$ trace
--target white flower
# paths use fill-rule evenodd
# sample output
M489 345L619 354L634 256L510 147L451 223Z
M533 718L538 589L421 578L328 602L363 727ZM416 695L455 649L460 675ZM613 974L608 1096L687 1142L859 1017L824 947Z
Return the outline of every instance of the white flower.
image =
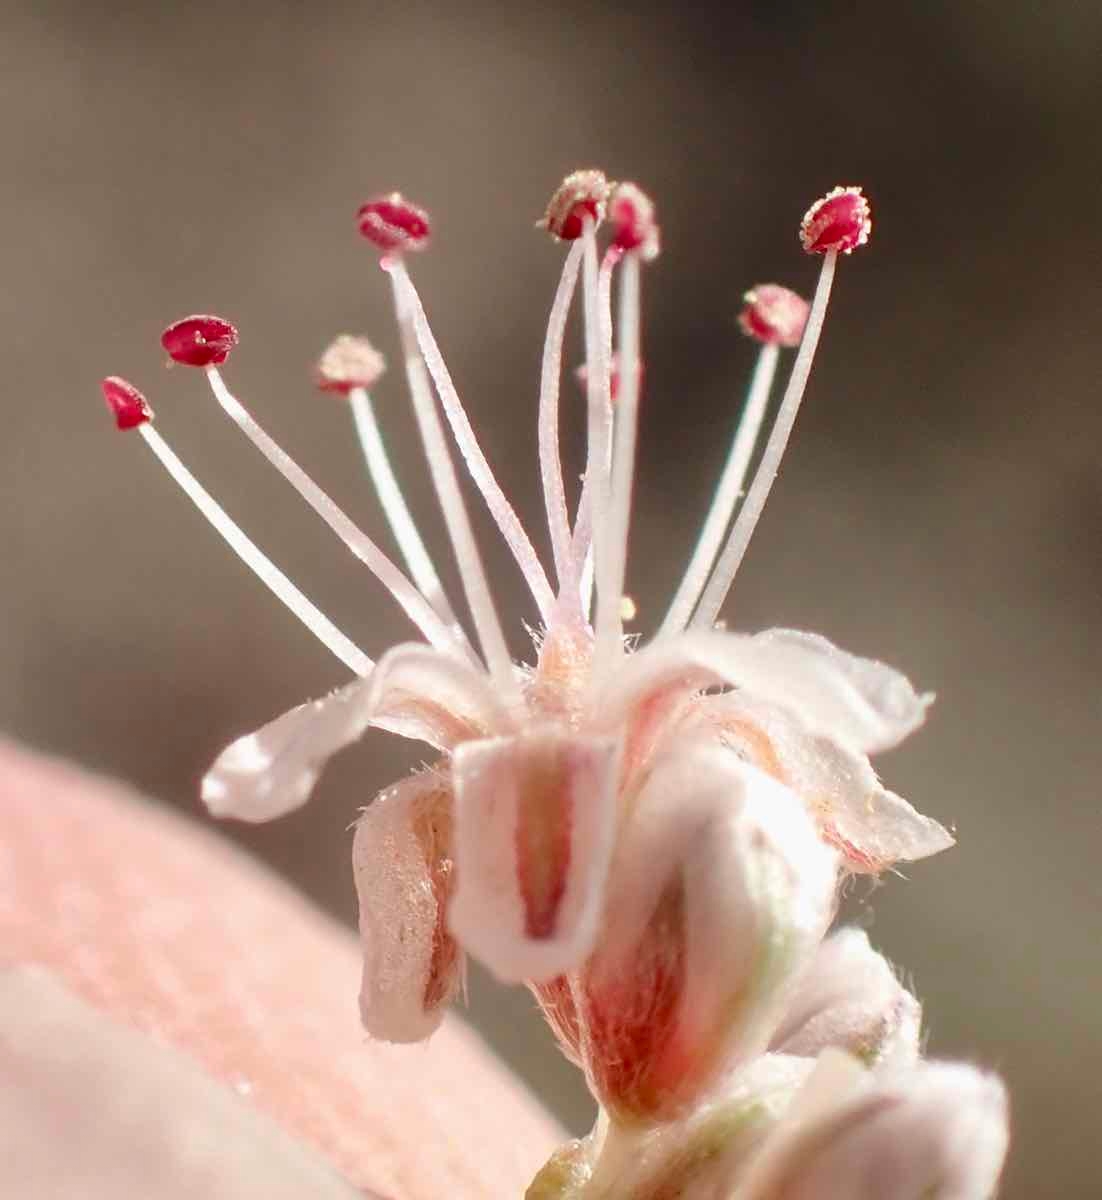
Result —
M848 655L818 636L777 629L754 635L723 632L715 622L764 503L798 409L822 326L838 251L829 250L791 377L744 504L724 538L752 458L781 347L767 338L716 499L666 620L650 642L635 650L623 635L622 610L640 380L640 266L658 245L652 210L638 189L620 189L634 203L612 207L613 221L647 219L647 233L619 226L601 263L595 233L608 191L602 174L589 171L584 191L561 193L553 232L572 241L549 321L539 400L540 466L557 582L554 587L478 445L400 253L428 244L428 216L395 193L362 206L360 231L382 249L393 287L412 403L482 654L476 653L439 582L387 461L363 375L328 380L323 358L321 383L349 396L369 467L409 570L410 579L277 447L227 388L218 369L236 342L236 330L218 317L191 317L167 329L163 345L176 360L205 369L218 403L396 597L425 639L388 650L377 663L340 633L226 517L154 431L144 398L121 379L106 380L103 389L121 427L136 428L223 535L359 678L329 696L298 707L230 745L203 782L202 797L214 814L249 821L270 821L305 803L329 757L374 727L427 742L442 755L432 770L383 792L359 822L354 853L365 951L363 1018L374 1035L402 1041L426 1036L457 987L468 951L503 978L533 983L566 1045L595 1074L587 1012L563 982L588 961L608 924L606 897L632 893L619 953L662 911L661 886L681 887L704 852L693 831L710 830L746 861L729 886L740 887L765 866L769 844L794 881L769 893L808 913L778 918L800 945L774 983L780 996L814 950L831 915L837 868L872 872L946 848L950 835L879 785L866 756L895 745L922 723L929 700L885 664ZM439 410L529 586L541 625L532 665L513 664L474 541ZM565 322L580 273L584 280L589 445L584 487L571 520L558 448L558 396ZM694 931L724 919L726 860L683 892ZM725 986L694 966L692 988L719 987L712 1001L692 1000L680 1022L718 1002ZM617 391L613 405L611 289L620 274ZM788 833L768 832L783 812Z

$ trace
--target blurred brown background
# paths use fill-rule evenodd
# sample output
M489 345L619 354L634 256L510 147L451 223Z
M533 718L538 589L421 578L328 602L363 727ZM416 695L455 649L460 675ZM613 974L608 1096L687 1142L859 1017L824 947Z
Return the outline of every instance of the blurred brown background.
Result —
M360 329L395 351L385 284L351 220L364 195L399 186L432 208L439 237L415 268L439 337L501 479L541 538L533 418L542 329L562 256L530 223L565 170L590 163L641 181L659 200L667 252L646 276L648 380L630 583L644 629L660 614L702 515L753 355L731 324L741 290L764 278L810 290L816 265L799 254L793 230L807 202L837 182L866 184L878 217L871 248L845 264L798 436L727 613L742 628L794 624L899 665L940 696L928 728L880 765L889 784L959 831L960 847L853 902L876 943L911 972L928 1012L932 1051L998 1066L1013 1087L1016 1138L1006 1196L1093 1196L1102 1072L1099 853L1102 476L1099 471L1099 72L1102 7L1072 0L686 4L500 3L0 3L4 432L0 455L0 728L121 775L194 813L198 777L230 738L345 680L341 670L228 554L135 440L113 436L95 385L104 373L126 373L150 393L164 434L262 544L372 654L410 633L394 606L220 418L195 374L163 371L157 336L164 323L191 310L220 311L243 330L228 378L277 437L370 529L382 527L341 404L311 394L309 364L334 332ZM333 765L312 807L270 828L228 829L344 918L353 918L347 826L356 809L418 755L376 735ZM585 1096L520 994L477 980L473 1017L578 1130L591 1118ZM379 393L391 442L418 512L441 544L398 375ZM510 562L486 549L521 654L527 607Z

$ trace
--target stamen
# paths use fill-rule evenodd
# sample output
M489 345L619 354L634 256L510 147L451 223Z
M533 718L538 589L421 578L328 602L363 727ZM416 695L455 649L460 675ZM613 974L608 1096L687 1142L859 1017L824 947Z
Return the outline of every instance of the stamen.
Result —
M550 315L542 360L538 428L541 475L550 536L561 599L576 608L579 603L576 568L571 551L571 535L559 443L559 399L564 338L570 305L577 285L584 243L576 240L566 258Z
M583 617L587 620L591 620L594 585L594 559L592 543L590 541L581 569L581 577L579 583L579 592Z
M117 429L121 431L131 430L154 419L153 411L145 397L132 383L118 376L111 376L102 380L101 387L105 402L115 419Z
M380 431L370 396L366 389L357 387L350 390L349 399L356 429L369 473L393 534L414 581L445 622L460 636L461 628L415 523L393 471Z
M506 708L523 711L524 703L467 514L424 363L419 352L415 327L415 296L408 284L408 276L399 258L383 257L381 264L391 278L406 369L414 410L433 482L453 547L468 603L490 673L502 693Z
M286 576L248 537L196 479L149 422L152 418L152 411L139 391L124 380L112 376L102 383L105 398L119 421L119 399L138 399L144 420L135 424L119 424L119 428L135 428L174 480L193 502L202 514L242 560L257 576L318 639L328 649L355 674L365 677L374 666L373 660L352 643Z
M582 237L587 221L595 227L603 220L610 191L610 186L604 173L597 169L582 169L572 173L565 178L553 194L542 219L537 222L537 227L545 229L558 240L575 240Z
M802 219L799 234L804 250L810 253L825 253L833 251L849 254L855 249L867 243L872 227L870 204L859 186L839 186L813 204Z
M601 315L596 238L594 222L588 216L585 221L583 271L587 376L588 447L586 477L575 530L575 556L584 547L588 550L588 538L579 543L579 532L584 534L583 521L591 523L598 610L609 600L609 530L608 526L611 411L609 388L609 350Z
M597 277L597 311L603 357L593 361L603 365L604 391L605 398L602 408L605 433L604 470L610 472L613 438L612 402L618 389L618 380L614 374L614 365L618 374L618 366L612 346L611 289L612 275L624 253L614 244L605 253ZM593 469L594 444L591 438L587 447L587 463L572 536L572 554L576 572L584 574L586 562L591 572L593 514L592 507L592 488L596 473ZM589 398L591 386L601 388L601 374L591 376L587 362L577 369L577 376ZM583 589L583 608L588 611L592 578L587 589ZM591 359L587 341L587 360Z
M238 342L238 332L232 324L222 318L207 314L197 314L178 320L165 329L161 337L162 346L175 362L194 367L204 367L222 364Z
M774 284L757 284L743 295L744 304L737 321L743 333L762 343L797 348L803 335L809 309L808 302L790 289Z
M472 428L432 332L416 289L400 259L395 262L392 274L408 294L415 335L453 434L467 467L528 585L544 623L549 620L555 597L533 546L515 512L497 481Z
M385 253L395 253L411 250L424 250L428 245L431 232L430 220L426 211L406 200L399 192L371 199L360 206L356 217L360 234Z
M770 435L749 492L690 625L708 627L714 623L730 589L773 484L803 396L822 329L839 252L847 254L868 241L872 226L870 207L860 187L837 187L813 204L802 219L798 235L806 252L825 256L798 354Z
M762 345L755 368L750 388L717 489L689 565L656 637L665 637L683 630L701 594L734 509L740 496L765 414L779 356L779 347L775 344Z
M838 252L830 249L825 256L800 348L771 432L745 501L690 625L697 627L709 627L713 625L726 598L763 510L793 428L806 386L826 313Z
M655 219L654 205L650 197L632 182L622 182L615 185L608 202L609 221L615 225L614 244L623 251L637 251L647 263L653 260L660 252L660 231Z
M469 644L450 604L392 470L370 398L370 390L386 370L385 359L365 337L339 335L320 357L316 370L319 390L338 393L348 399L369 473L393 534L415 584L460 641Z
M383 584L429 642L440 650L468 656L469 650L444 623L426 599L390 559L262 428L226 386L216 366L207 366L206 372L213 394L227 415L344 543L347 547Z
M346 397L356 388L370 391L386 371L385 357L364 337L344 334L335 338L325 350L318 361L315 372L318 389L324 392L333 392Z
M600 679L606 669L613 665L622 652L622 614L636 447L640 374L639 366L640 319L640 252L626 254L621 274L619 302L619 381L611 478L611 501L608 519L608 587L598 589L597 633L594 678Z
M618 382L614 442L612 451L607 578L598 591L598 614L594 676L599 681L606 669L616 663L623 651L623 597L633 487L640 387L640 260L651 261L659 252L659 235L651 200L636 184L618 184L610 203L610 218L615 227L614 248L625 253L620 288L618 351Z

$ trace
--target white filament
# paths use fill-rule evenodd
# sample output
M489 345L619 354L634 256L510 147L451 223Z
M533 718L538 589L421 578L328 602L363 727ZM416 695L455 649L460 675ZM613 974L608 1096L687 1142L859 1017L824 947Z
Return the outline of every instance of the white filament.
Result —
M605 390L603 416L606 428L605 441L605 472L611 470L612 437L611 378L613 348L612 343L613 333L611 313L611 285L613 270L622 257L622 251L612 246L601 261L596 288L598 323L600 331L600 345L603 351ZM585 565L588 561L592 570L592 533L593 523L592 500L592 481L596 478L592 469L592 444L587 450L587 465L575 520L571 546L575 572L579 573L585 570ZM592 586L592 581L583 590L583 605L588 612L588 591ZM586 377L588 382L590 368L587 362Z
M592 546L590 542L582 564L581 577L579 584L579 595L583 617L588 621L591 617L594 583L594 563Z
M144 440L174 480L193 502L202 514L242 560L258 577L317 638L328 649L355 674L365 677L374 666L373 660L352 643L286 576L247 536L194 477L155 429L148 423L137 427Z
M771 432L746 499L690 624L699 628L713 625L729 591L770 492L794 424L806 386L822 329L834 274L838 251L830 251L825 256L800 347Z
M393 289L406 372L415 414L434 486L452 544L468 604L490 673L501 692L506 707L522 710L523 701L463 500L424 362L419 350L415 327L415 299L403 264L393 259L383 259L383 268L389 272Z
M496 479L467 416L432 332L417 292L401 261L394 268L394 276L407 292L415 335L456 442L472 478L482 494L487 506L524 576L544 623L549 620L554 601L553 593L543 567L526 532Z
M443 651L467 655L468 647L457 639L421 593L366 533L362 531L278 444L266 433L238 400L229 391L216 367L210 366L206 371L214 395L225 412L257 448L288 481L352 552L388 589L398 603L431 644Z
M582 258L583 243L576 240L567 256L551 310L542 359L538 427L541 474L550 537L561 596L573 598L577 590L577 572L571 552L571 534L559 443L559 400L563 344L570 305L575 291Z
M608 515L607 588L598 591L595 679L599 679L607 668L614 664L622 650L622 605L633 487L640 386L640 263L638 253L629 253L624 260L620 283L618 326L619 379L615 409L615 433L612 452L610 506Z
M757 360L751 385L719 484L688 567L657 636L661 637L682 632L700 596L743 488L765 414L779 358L779 347L773 343L762 346Z
M612 419L610 395L610 358L605 330L608 323L602 321L596 238L593 222L587 218L584 231L583 276L588 438L586 475L574 530L573 551L579 574L584 573L584 563L592 542L598 609L608 586L608 561L609 457Z
M369 393L363 387L353 387L349 394L350 406L366 464L381 505L403 558L415 584L458 639L465 637L415 523L393 471Z

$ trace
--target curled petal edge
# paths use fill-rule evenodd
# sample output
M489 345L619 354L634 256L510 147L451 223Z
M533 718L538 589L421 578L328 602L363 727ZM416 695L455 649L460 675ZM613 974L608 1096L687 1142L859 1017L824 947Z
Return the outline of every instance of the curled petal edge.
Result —
M940 852L954 845L953 836L936 821L917 812L905 799L883 788L866 755L824 737L809 736L797 718L781 708L735 691L720 696L702 696L684 726L674 730L673 735L718 736L719 742L785 782L803 798L819 825L823 838L842 852L845 869L855 874L877 874L900 861L914 861Z
M651 644L627 661L608 686L597 709L605 721L617 722L646 698L675 682L700 687L718 684L733 687L789 711L810 734L825 737L852 750L868 754L892 748L922 724L933 695L919 695L902 674L879 662L850 655L818 635L778 629L752 635L717 632L689 632Z
M423 644L412 643L395 647L381 658L371 674L325 697L294 708L254 732L236 740L220 754L202 781L201 798L212 815L256 823L272 820L296 809L307 801L328 759L358 738L372 726L425 742L447 752L459 741L508 727L509 720L486 676Z

